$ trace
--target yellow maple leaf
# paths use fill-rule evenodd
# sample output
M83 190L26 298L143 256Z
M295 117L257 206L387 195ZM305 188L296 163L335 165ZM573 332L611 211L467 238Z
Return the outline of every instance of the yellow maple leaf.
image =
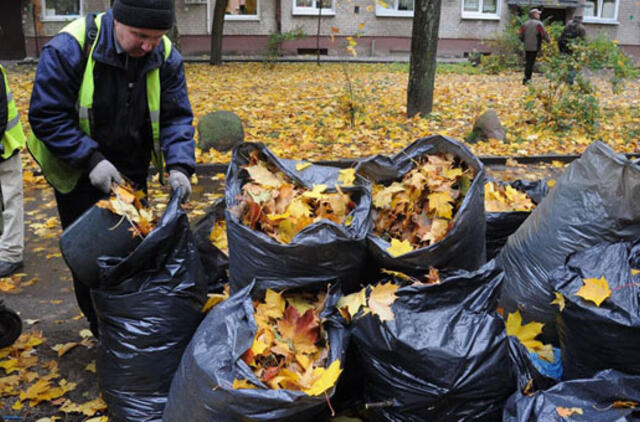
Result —
M85 370L91 372L95 374L96 372L96 365L95 361L93 361L91 362L85 366Z
M451 219L452 217L453 206L452 204L453 200L449 191L443 192L435 192L428 195L429 205L429 209L435 212L437 216L442 218Z
M340 360L334 360L327 369L321 367L313 369L313 378L314 380L310 388L302 390L307 394L311 396L319 395L332 388L336 383L342 370L340 367Z
M378 188L376 190L373 194L372 200L375 207L380 208L387 209L391 207L392 198L394 194L400 192L405 191L405 187L399 182L395 182L390 185L386 187Z
M257 307L257 311L266 317L270 317L276 319L282 318L285 308L286 303L281 293L276 292L270 289L267 289L265 295L264 303L260 303Z
M362 308L366 308L366 289L361 289L360 291L344 296L340 298L337 304L337 309L345 309L348 314L349 318L353 318L358 312Z
M313 164L309 162L298 162L295 167L297 171L302 171L311 166Z
M249 382L248 380L244 379L242 380L234 379L232 386L233 389L256 389L257 387Z
M403 255L414 250L409 241L405 240L401 241L392 237L390 245L386 250L391 256L395 257Z
M555 304L559 306L559 310L562 312L564 310L565 306L565 301L564 297L561 293L557 292L554 292L555 298L550 304Z
M327 186L323 184L314 184L312 189L311 191L307 190L308 191L304 192L302 196L305 197L315 199L322 199L324 195L322 194L326 191L327 187Z
M583 414L583 410L581 408L577 407L568 408L559 406L557 407L556 408L557 414L561 417L566 418L570 417L576 414L582 415Z
M300 199L296 199L291 202L287 208L287 211L291 217L296 218L305 217L309 217L311 214L311 209L308 204L304 201Z
M97 412L103 412L107 410L107 405L101 397L96 398L96 399L79 404L75 403L70 400L66 400L60 408L60 411L67 413L81 413L88 417L94 416Z
M634 276L640 274L640 270L638 269L631 269L631 273L633 277Z
M354 168L351 168L347 169L343 169L339 171L339 174L338 181L342 183L343 186L353 186L353 185L355 181L355 170Z
M397 298L396 293L399 287L399 286L391 282L376 285L372 287L369 295L368 304L372 314L377 315L381 321L386 321L393 320L395 316L391 307Z
M56 351L58 355L58 357L61 357L69 351L75 347L79 345L78 344L77 342L68 342L70 343L60 344L56 344L56 345L52 347L52 350Z
M208 297L206 302L203 306L201 310L204 313L208 312L211 309L218 304L222 302L228 298L228 294L224 293L211 293L207 295Z
M550 345L545 345L540 341L535 339L541 333L544 326L544 323L532 322L522 326L522 317L519 310L514 313L510 313L507 318L506 325L506 329L507 335L514 336L526 347L528 351L537 353L543 359L554 363L555 359L552 349Z
M599 307L603 301L610 297L611 293L608 283L604 276L598 279L594 278L586 278L582 280L584 284L578 291L576 295L586 300L592 301Z
M264 186L268 186L278 188L283 182L272 172L264 165L261 162L255 165L245 167L251 178L257 183Z

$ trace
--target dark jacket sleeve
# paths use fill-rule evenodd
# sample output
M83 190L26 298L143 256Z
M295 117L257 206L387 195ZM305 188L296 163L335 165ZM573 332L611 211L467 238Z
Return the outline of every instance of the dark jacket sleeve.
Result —
M40 58L36 74L29 110L29 122L36 137L42 141L55 156L77 167L87 167L88 159L98 146L96 142L84 133L79 126L77 114L75 107L83 75L85 62L84 55L78 43L71 35L64 33L54 37L44 48Z
M174 47L169 57L161 69L161 100L160 133L163 151L167 167L184 170L191 175L195 169L195 147L193 121L193 116L187 92L186 80L181 55Z

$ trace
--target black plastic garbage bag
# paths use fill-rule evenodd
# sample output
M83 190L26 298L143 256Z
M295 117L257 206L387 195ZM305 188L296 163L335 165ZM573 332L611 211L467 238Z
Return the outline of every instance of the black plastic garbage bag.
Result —
M551 273L550 277L553 287L564 296L565 308L558 314L558 332L563 355L563 367L566 379L587 378L601 370L611 368L631 374L640 375L640 279L640 275L633 275L631 270L640 268L640 246L622 242L611 244L601 244L570 256L565 266ZM583 279L605 277L612 294L598 306L593 302L586 300L576 294L584 284Z
M564 263L568 255L602 242L616 242L622 240L633 240L640 237L640 167L614 151L603 142L594 142L578 160L574 161L556 181L555 185L541 204L536 207L528 218L508 240L498 257L498 262L505 272L505 281L502 288L501 303L508 313L520 308L524 322L532 320L545 323L545 334L548 340L555 342L555 315L557 307L551 304L554 298L548 278L551 271Z
M485 215L486 221L486 237L487 259L493 259L505 245L509 236L515 232L531 213L530 211L494 212L490 212L486 211ZM537 181L518 180L507 183L516 190L526 193L531 199L534 204L539 204L548 192L548 187L546 181Z
M262 279L258 278L210 311L198 329L187 349L172 384L169 398L163 420L167 422L186 421L192 422L263 421L316 421L329 414L325 395L310 396L300 391L269 389L261 383L241 357L252 345L256 329L252 299L262 297L267 288L278 291L302 287L307 291L318 288L326 291L327 285L336 280L304 280ZM327 297L324 310L321 314L330 345L328 364L339 358L344 368L345 351L348 345L348 332L335 314L335 307L340 295L340 288L335 284ZM232 389L233 379L246 379L265 388L247 389ZM331 390L326 393L330 396L335 392Z
M351 211L353 218L349 226L340 225L328 220L322 220L310 225L298 233L289 244L282 244L263 233L252 230L240 222L227 211L226 215L230 265L230 286L231 292L237 291L251 282L255 276L275 278L340 278L343 290L349 292L357 289L361 272L365 263L366 251L365 239L370 226L370 211L371 197L369 184L361 178L357 178L355 186L341 188L345 193L349 193L357 206ZM313 165L300 171L295 170L295 162L279 159L262 144L242 143L234 151L226 179L226 204L228 209L236 203L249 174L241 167L248 162L248 157L251 152L257 150L292 180L310 189L315 184L323 184L327 186L327 192L335 191L340 169L331 167Z
M216 222L225 219L225 203L224 198L218 198L203 217L197 222L193 228L193 232L196 244L202 263L209 291L216 291L221 289L228 281L228 273L229 261L228 257L225 253L212 244L210 237L211 232Z
M484 182L485 178L484 166L463 144L449 137L436 135L417 140L392 157L377 155L362 161L357 167L357 173L376 183L387 185L400 179L414 167L414 160L422 156L439 152L452 153L463 161L466 165L475 170L476 174L469 190L455 216L454 225L444 239L425 248L420 248L395 258L386 251L390 243L370 232L367 239L368 249L374 261L379 267L411 273L428 271L430 267L475 270L485 262Z
M20 335L22 331L22 323L21 319L16 312L8 308L0 298L0 349L12 345Z
M613 370L607 370L599 373L593 378L561 382L546 390L539 391L531 395L517 393L510 398L503 415L503 422L564 422L568 421L585 422L609 422L640 421L640 410L636 408L614 406L614 402L624 402L628 401L640 403L640 377L626 374ZM565 412L574 409L570 417L562 417L559 412Z
M182 354L203 316L201 309L206 299L206 285L200 260L185 212L179 205L180 195L174 195L158 225L127 258L99 258L102 275L99 288L90 291L97 315L100 338L97 361L98 377L102 396L108 405L110 420L116 422L137 422L160 421L174 373L178 366Z
M440 284L402 287L396 291L397 298L392 306L395 319L383 322L371 313L352 319L352 339L360 355L359 363L364 374L363 380L365 401L372 406L377 419L384 421L499 421L505 401L516 389L516 380L509 358L509 344L504 321L496 311L502 273L492 261L475 272L451 271Z

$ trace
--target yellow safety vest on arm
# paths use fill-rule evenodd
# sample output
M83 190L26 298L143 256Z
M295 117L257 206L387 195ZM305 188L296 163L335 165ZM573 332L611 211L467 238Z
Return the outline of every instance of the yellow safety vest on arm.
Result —
M84 169L75 167L55 157L39 139L32 133L27 142L28 149L40 166L47 181L57 190L62 193L67 193L74 189ZM156 68L146 74L146 82L147 101L151 123L153 140L152 161L159 173L161 183L164 183L164 160L160 140L160 108L161 96L160 69ZM80 129L91 137L90 125L90 112L93 106L94 86L93 72L95 64L93 53L99 39L100 29L103 13L96 16L95 21L98 34L91 47L79 92L77 103ZM79 18L65 27L60 31L68 33L76 39L83 52L85 48L86 18ZM162 39L164 46L164 60L166 61L170 55L172 46L171 41L164 35Z
M10 90L4 67L0 66L0 72L4 81L6 90L8 114L7 125L1 141L4 148L4 150L1 156L4 159L11 157L15 151L21 149L25 144L25 137L21 123L19 118L19 114L12 94Z

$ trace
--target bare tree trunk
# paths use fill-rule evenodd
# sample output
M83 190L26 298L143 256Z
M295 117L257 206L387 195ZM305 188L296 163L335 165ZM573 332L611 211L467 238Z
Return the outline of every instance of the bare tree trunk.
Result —
M218 65L222 64L222 45L223 33L224 17L227 6L228 0L216 0L212 22L211 35L210 65Z
M320 65L320 31L321 25L322 9L323 5L322 0L318 0L318 13L317 26L316 43L317 65Z
M432 111L438 37L441 6L441 0L415 0L411 47L409 81L407 95L407 113L410 118L416 114L427 115Z

